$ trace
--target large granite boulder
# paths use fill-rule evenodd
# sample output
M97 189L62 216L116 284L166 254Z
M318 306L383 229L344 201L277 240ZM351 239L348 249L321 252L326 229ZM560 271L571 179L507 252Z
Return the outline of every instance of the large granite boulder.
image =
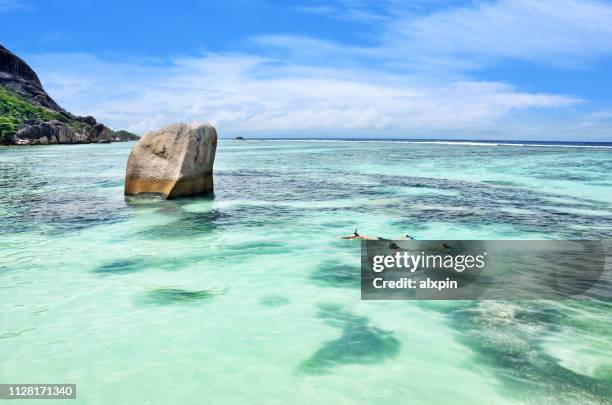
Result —
M134 195L150 193L159 194L169 199L175 197L188 196L213 192L213 166L217 143L217 134L215 128L207 124L193 124L177 123L153 132L146 133L133 148L129 156L126 170L125 189L125 195Z

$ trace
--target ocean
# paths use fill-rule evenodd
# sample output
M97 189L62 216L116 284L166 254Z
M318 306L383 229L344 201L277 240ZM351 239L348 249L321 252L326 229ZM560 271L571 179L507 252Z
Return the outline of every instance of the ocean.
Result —
M296 404L395 403L399 397L410 403L499 404L606 404L612 396L612 303L603 301L361 301L359 285L360 250L358 241L338 239L353 232L387 238L410 234L419 239L612 239L612 144L542 143L509 141L293 140L220 140L215 163L215 195L168 201L149 199L126 200L122 194L125 166L132 143L0 148L0 381L4 383L76 383L78 399L70 404L146 403Z

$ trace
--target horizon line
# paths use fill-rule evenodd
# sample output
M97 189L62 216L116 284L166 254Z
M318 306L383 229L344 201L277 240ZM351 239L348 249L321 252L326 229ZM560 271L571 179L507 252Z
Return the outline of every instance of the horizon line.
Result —
M394 137L384 138L356 137L278 137L272 136L260 137L262 136L253 137L239 136L219 136L219 140L285 140L290 141L292 140L307 141L327 140L332 141L363 141L374 142L378 141L417 142L421 143L428 142L440 142L463 143L468 142L494 144L502 143L517 144L533 144L537 143L548 144L597 144L612 145L612 141L594 141L572 140L525 140L517 139L513 140L509 139L489 139L467 138L456 139L440 138L398 138Z

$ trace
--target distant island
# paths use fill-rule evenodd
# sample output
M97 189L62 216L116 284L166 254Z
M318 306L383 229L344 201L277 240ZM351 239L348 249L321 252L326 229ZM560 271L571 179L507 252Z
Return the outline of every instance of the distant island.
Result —
M234 139L237 140L245 140L245 138L241 136L238 136Z
M121 142L138 140L139 136L125 130L115 131L98 122L91 116L76 116L65 110L54 101L45 91L37 75L26 62L0 44L0 144L7 145L35 145L100 143Z

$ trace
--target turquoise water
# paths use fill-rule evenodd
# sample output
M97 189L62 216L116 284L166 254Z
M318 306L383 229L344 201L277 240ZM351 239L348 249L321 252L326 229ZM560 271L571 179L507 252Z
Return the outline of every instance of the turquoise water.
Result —
M0 148L0 383L77 383L77 403L98 404L127 403L292 403L296 404L393 403L464 404L547 403L610 403L612 392L612 304L601 302L437 302L361 301L359 286L359 244L337 238L356 229L367 235L398 236L409 233L421 239L517 239L612 238L612 149L351 142L220 141L217 153L214 197L168 201L142 200L126 202L122 194L125 165L131 144Z

